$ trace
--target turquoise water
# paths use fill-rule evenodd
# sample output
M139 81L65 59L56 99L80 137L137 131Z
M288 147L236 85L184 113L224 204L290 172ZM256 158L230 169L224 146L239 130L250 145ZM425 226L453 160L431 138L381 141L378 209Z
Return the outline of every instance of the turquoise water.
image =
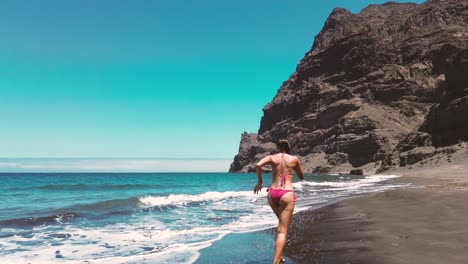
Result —
M221 239L229 234L240 234L273 227L277 221L267 204L265 189L258 196L251 193L257 178L253 174L199 173L2 173L0 177L0 263L195 263L203 263L203 259L218 260L223 257L210 252L210 247L222 245ZM385 181L395 176L376 175L367 177L336 175L307 175L305 181L293 183L299 200L295 211L312 208L357 194L400 187ZM230 263L242 263L243 250L239 247L232 252ZM265 187L271 180L269 175L264 175ZM201 249L205 253L200 257Z

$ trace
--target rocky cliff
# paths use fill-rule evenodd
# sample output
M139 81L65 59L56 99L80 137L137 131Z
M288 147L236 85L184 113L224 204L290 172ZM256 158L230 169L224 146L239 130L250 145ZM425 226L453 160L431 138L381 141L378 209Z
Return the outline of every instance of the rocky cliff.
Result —
M421 4L389 2L381 5L371 5L355 15L344 9L334 9L326 21L322 30L315 38L312 48L298 64L295 72L284 82L271 102L265 106L258 133L242 134L239 151L230 167L230 172L244 172L253 171L255 162L262 157L276 151L274 142L285 137L289 140L296 155L300 156L306 172L347 172L353 168L363 168L368 171L383 170L397 166L403 166L417 162L440 153L455 151L452 145L468 140L468 0L431 0Z

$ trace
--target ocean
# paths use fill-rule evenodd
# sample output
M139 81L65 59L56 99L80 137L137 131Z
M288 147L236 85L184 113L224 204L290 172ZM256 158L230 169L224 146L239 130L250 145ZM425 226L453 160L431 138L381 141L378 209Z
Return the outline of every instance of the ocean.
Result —
M266 238L251 236L252 232L272 228L278 223L267 203L265 188L256 196L252 191L257 180L255 174L199 173L0 173L0 263L194 263L223 263L223 257L230 258L229 263L256 263L255 255L245 256L245 244L256 246L255 252L269 255L273 244L263 245ZM295 208L295 212L311 208L316 208L349 197L370 192L378 192L403 186L387 180L397 177L392 175L353 176L347 175L306 175L305 181L293 183L298 201ZM265 187L271 182L271 175L267 174L263 176ZM235 235L239 247L224 238ZM223 248L225 244L227 253L221 254L214 248Z

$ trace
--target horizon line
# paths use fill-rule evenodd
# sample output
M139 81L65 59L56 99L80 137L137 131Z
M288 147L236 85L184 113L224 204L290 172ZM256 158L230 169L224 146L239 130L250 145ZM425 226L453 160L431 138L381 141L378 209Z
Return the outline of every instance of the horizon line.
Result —
M156 160L154 159L163 160L230 160L234 158L234 157L228 158L224 158L202 157L177 157L179 158L173 157L0 157L0 159L129 159L127 160L136 159L151 159Z
M48 172L44 171L36 171L38 172L30 171L21 172L19 171L8 172L4 171L0 171L0 174L118 174L122 173L143 174L160 174L164 173L175 174L182 174L189 173L204 174L227 173L233 173L233 174L237 173L244 174L240 172L218 171L185 171L187 172L181 171L165 171L143 172L121 171L108 171L110 172L102 171L98 171L94 172L88 171L52 171Z

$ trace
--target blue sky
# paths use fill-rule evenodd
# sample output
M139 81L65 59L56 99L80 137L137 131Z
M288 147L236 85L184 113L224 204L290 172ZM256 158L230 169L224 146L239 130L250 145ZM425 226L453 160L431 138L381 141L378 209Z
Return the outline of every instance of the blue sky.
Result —
M216 158L231 159L237 152L241 133L258 131L263 106L272 99L277 90L295 69L296 64L310 48L326 18L334 7L344 7L355 13L369 4L385 2L367 0L289 1L265 0L251 1L177 0L157 1L83 0L79 1L45 0L37 1L3 0L0 4L0 123L0 157L7 158L39 157L60 158L106 157L113 158Z

